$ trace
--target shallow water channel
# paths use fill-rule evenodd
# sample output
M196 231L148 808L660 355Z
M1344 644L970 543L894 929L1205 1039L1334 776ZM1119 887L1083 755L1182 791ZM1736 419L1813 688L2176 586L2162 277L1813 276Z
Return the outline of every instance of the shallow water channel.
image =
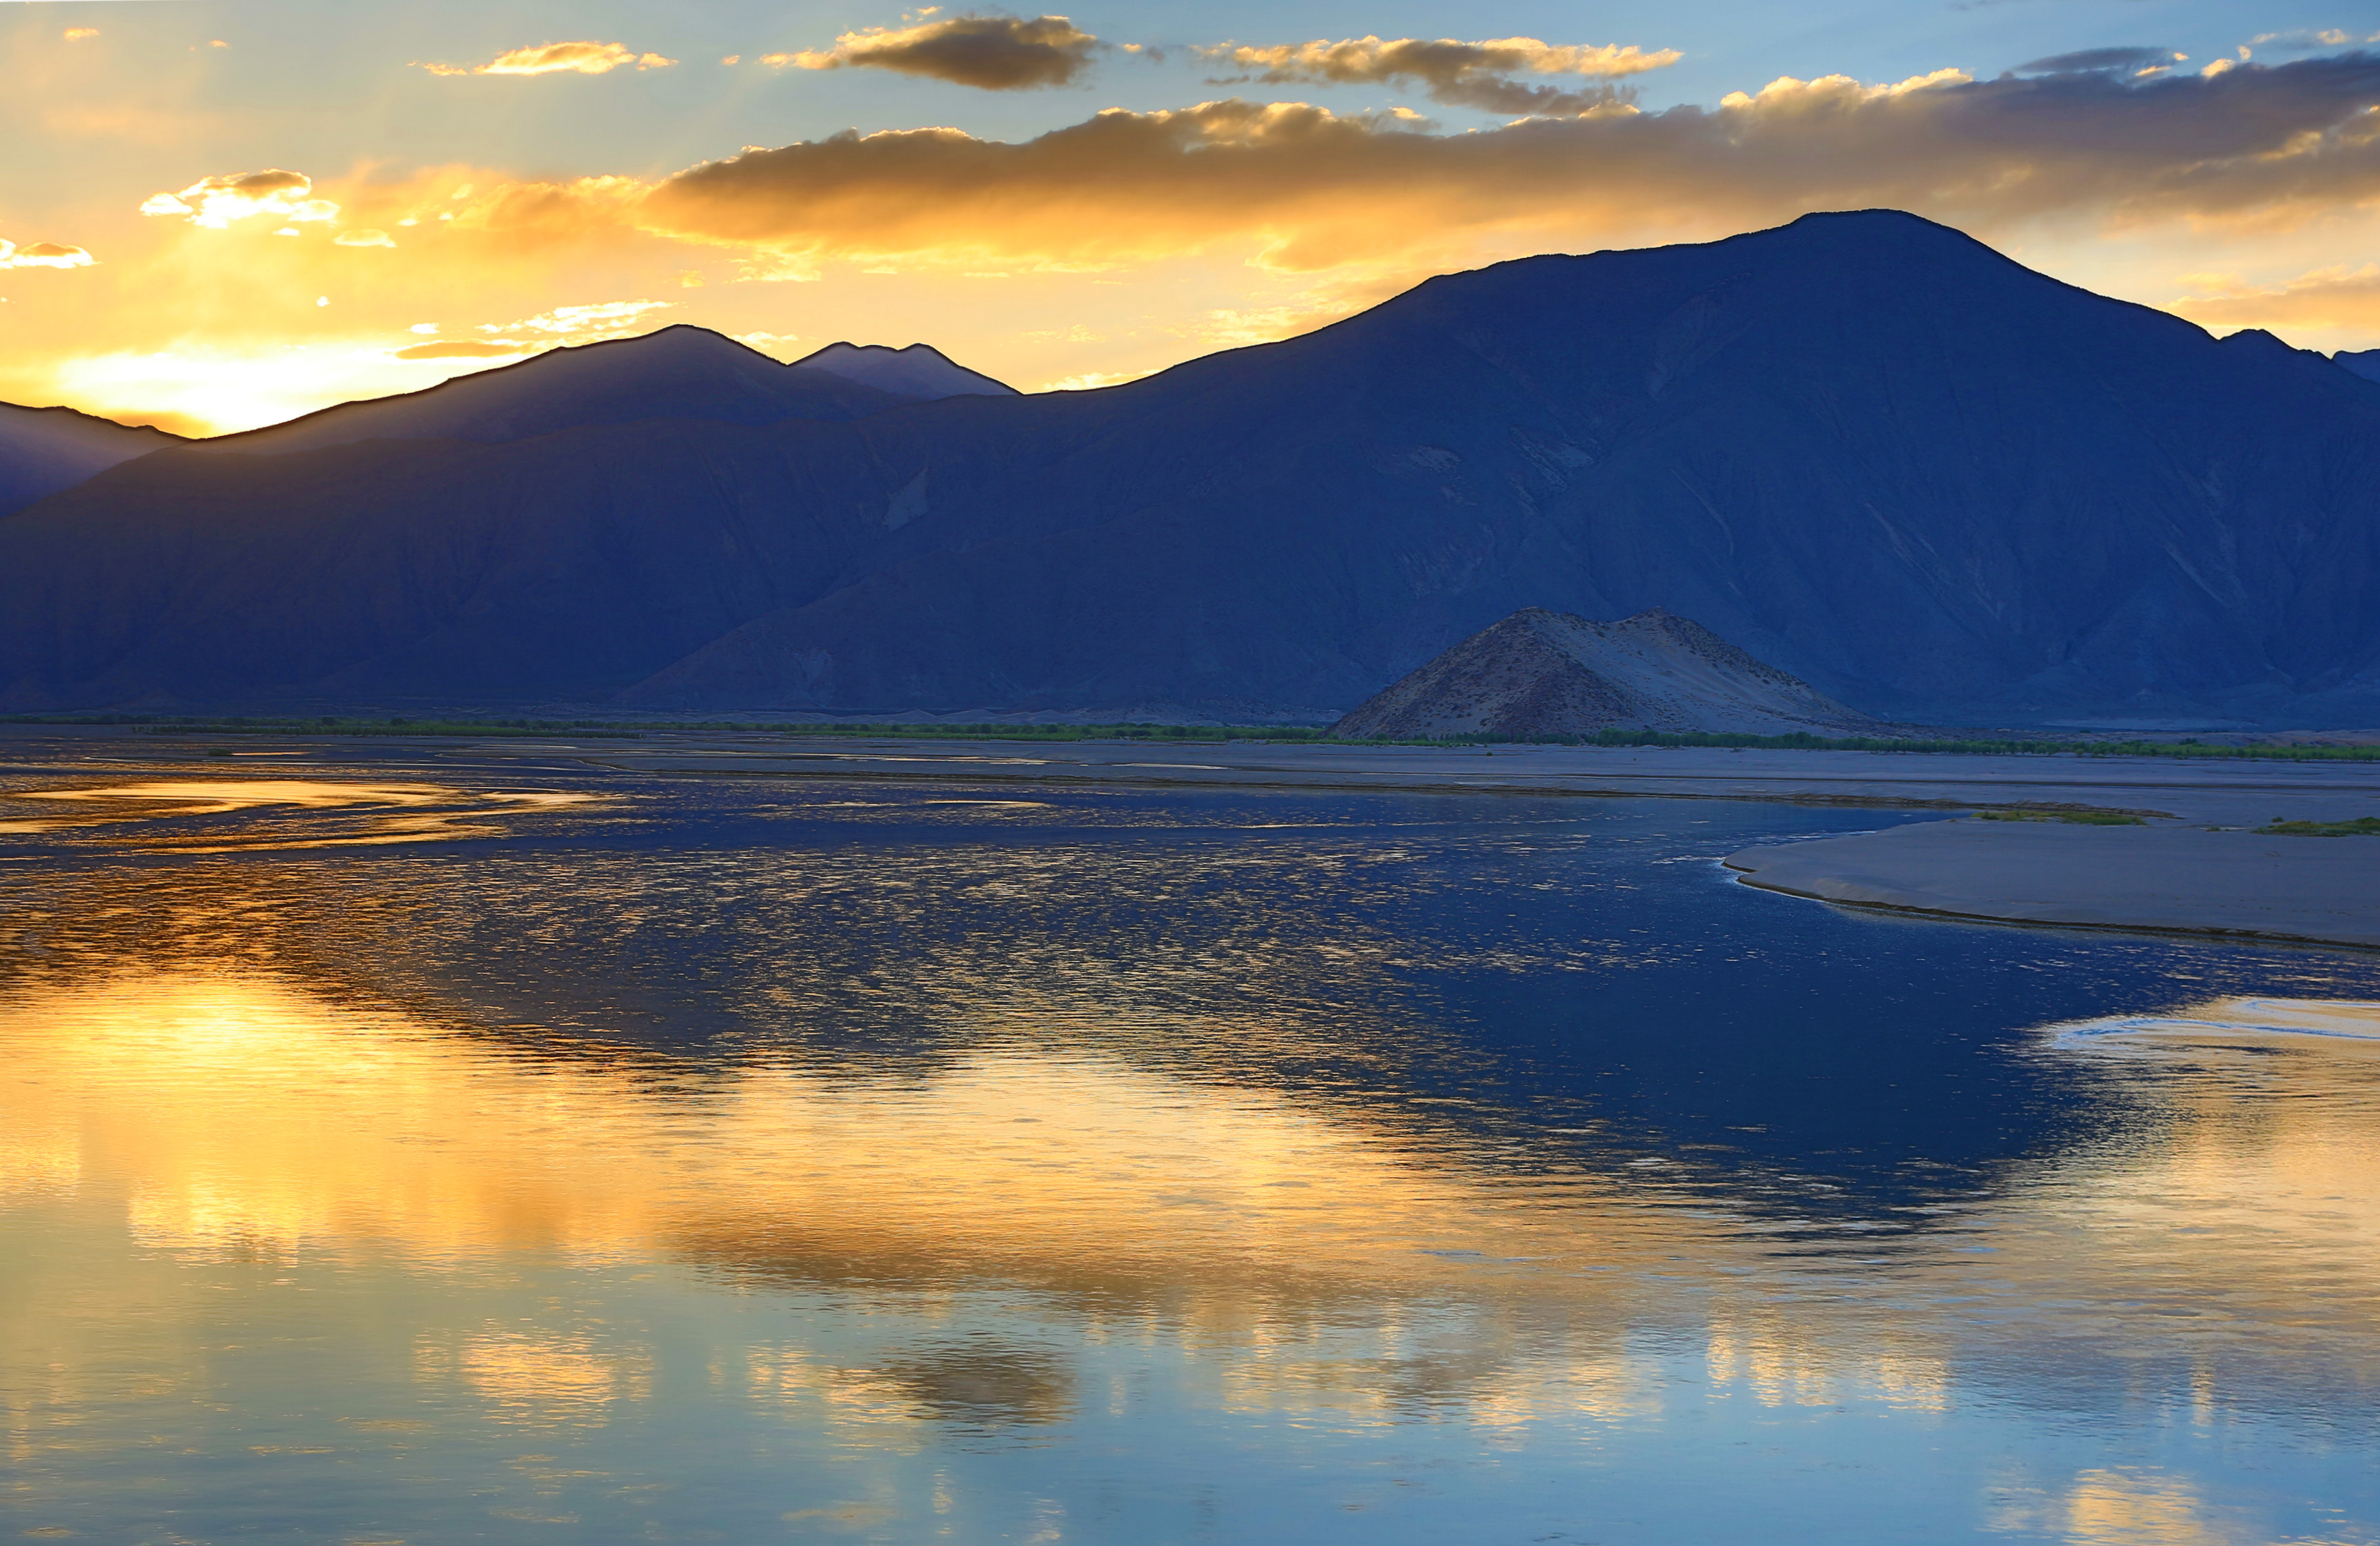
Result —
M1715 861L1742 846L1916 818L1755 803L617 777L447 787L406 775L211 798L202 773L157 781L10 778L0 838L0 1534L128 1542L853 1541L2349 1543L2380 1538L2380 1042L2200 1009L2216 1000L2380 1001L2380 956L2133 935L1971 926L1847 912L1737 886Z

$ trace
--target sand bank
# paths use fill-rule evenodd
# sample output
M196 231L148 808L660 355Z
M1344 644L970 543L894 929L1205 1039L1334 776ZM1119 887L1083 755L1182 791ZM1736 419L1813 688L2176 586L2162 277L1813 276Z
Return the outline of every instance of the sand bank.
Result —
M1750 885L1827 901L1996 920L2233 934L2380 947L2380 838L2265 837L2252 832L2176 825L2098 826L1958 820L1900 827L1892 831L1747 849L1725 860Z

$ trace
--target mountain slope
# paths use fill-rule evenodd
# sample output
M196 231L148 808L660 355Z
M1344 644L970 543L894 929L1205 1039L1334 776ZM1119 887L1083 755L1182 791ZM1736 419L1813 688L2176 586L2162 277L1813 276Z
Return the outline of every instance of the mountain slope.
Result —
M205 442L207 450L245 454L283 454L378 439L509 442L576 429L657 419L714 420L759 426L789 419L844 420L949 393L923 384L891 384L851 371L788 366L721 335L680 324L633 338L554 350L517 363L458 377L420 392L342 405L285 423ZM904 381L929 373L897 369L877 374ZM953 373L975 376L934 354Z
M1694 623L1658 608L1608 624L1529 607L1469 638L1362 703L1331 728L1337 736L1410 737L1483 733L1504 736L1586 735L1607 728L1775 735L1801 732L1855 734L1879 730L1878 722L1824 697L1795 677L1768 666Z
M645 422L487 444L380 443L270 456L176 450L108 471L0 525L0 702L352 700L582 701L691 709L1117 708L1169 702L1212 717L1333 717L1459 640L1525 605L1600 617L1666 606L1842 701L1887 717L1973 724L2154 712L2369 723L2380 693L2380 393L2328 362L2250 333L2218 342L2188 323L2035 275L1960 234L1900 213L1834 214L1706 245L1527 260L1439 279L1336 326L1095 393L950 397L840 422Z
M63 408L35 408L0 403L0 517L82 481L104 469L164 447L185 444L180 438L152 428L133 428Z

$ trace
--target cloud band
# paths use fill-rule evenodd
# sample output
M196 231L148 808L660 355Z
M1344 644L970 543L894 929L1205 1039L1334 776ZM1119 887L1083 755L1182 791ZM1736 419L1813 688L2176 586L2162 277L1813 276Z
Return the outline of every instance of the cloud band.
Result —
M1113 111L1018 144L979 140L950 128L845 134L698 165L632 195L615 184L583 218L614 218L680 237L810 257L953 254L1068 264L1147 258L1254 237L1278 267L1308 269L1410 248L1420 234L1497 227L1597 231L1718 220L1748 224L1819 209L1889 205L1975 224L2087 209L2118 218L2307 211L2380 195L2380 57L2352 55L2139 80L2096 71L1976 81L1952 70L1882 87L1837 77L1775 80L1756 93L1730 93L1717 109L1612 110L1459 135L1425 134L1396 116L1342 116L1315 106L1225 101L1164 113ZM549 219L580 194L543 189Z

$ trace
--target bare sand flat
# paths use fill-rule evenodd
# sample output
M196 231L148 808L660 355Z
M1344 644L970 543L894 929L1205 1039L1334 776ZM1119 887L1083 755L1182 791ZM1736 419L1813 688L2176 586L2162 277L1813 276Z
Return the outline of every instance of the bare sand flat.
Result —
M2380 947L2380 838L2268 837L2251 832L2162 825L2097 826L1957 820L1902 827L1891 831L1748 849L1725 860L1749 885L1834 902L2010 921L2226 933Z

